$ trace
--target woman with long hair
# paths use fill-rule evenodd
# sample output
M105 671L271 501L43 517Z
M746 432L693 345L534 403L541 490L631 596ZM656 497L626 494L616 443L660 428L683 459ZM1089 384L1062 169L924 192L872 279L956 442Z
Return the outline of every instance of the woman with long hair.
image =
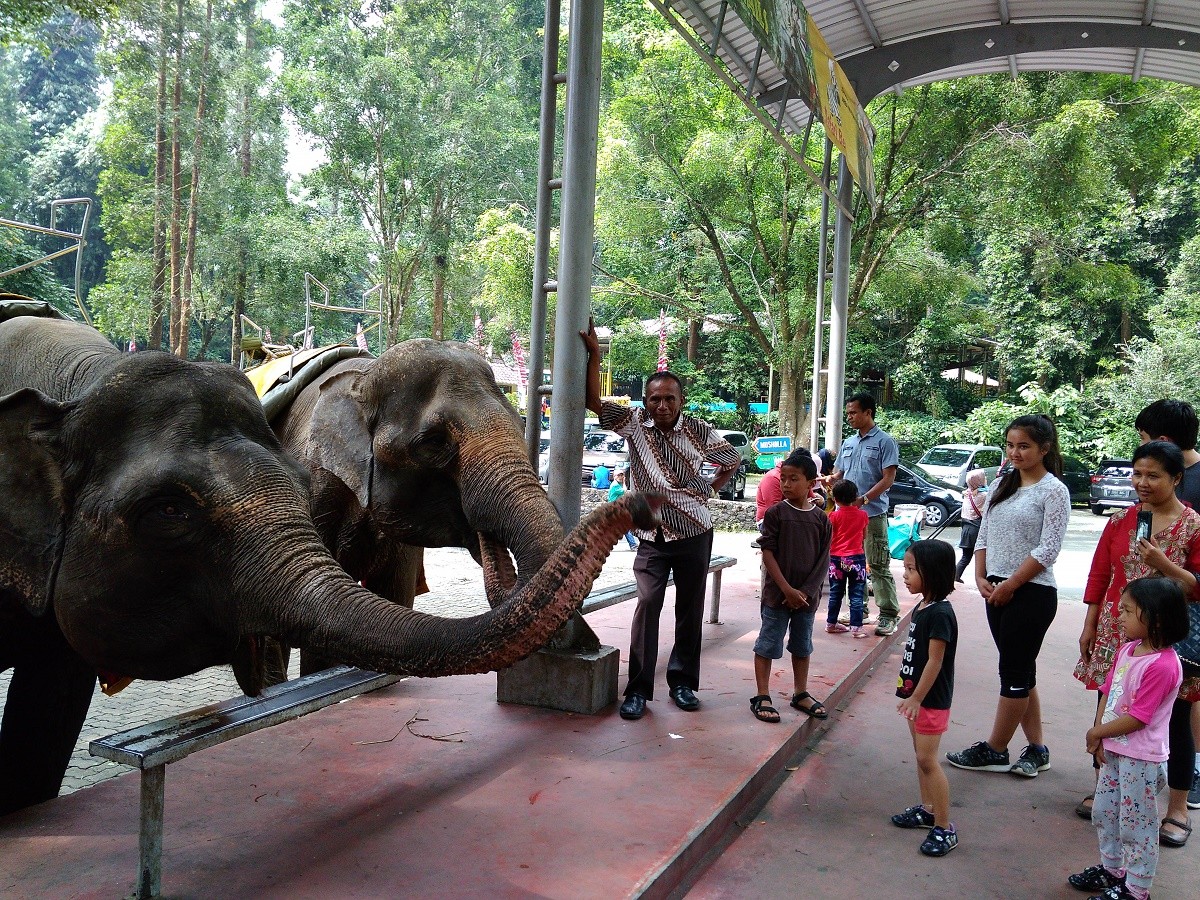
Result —
M1052 567L1060 552L1070 513L1069 490L1060 479L1062 464L1056 427L1047 416L1034 414L1017 417L1006 429L1006 454L1013 467L993 485L984 506L974 558L976 584L986 603L987 621L999 653L1000 696L990 736L962 751L947 753L947 760L956 767L981 771L1004 772L1031 777L1050 767L1049 752L1044 742L1040 702L1036 688L1036 660L1045 635L1057 612L1057 590ZM1015 763L1010 761L1008 746L1019 725L1028 743Z
M1113 515L1105 527L1094 554L1084 596L1087 612L1079 641L1080 659L1073 674L1090 690L1098 691L1109 673L1117 648L1127 639L1121 630L1117 609L1124 587L1135 579L1159 576L1174 578L1190 590L1189 599L1200 599L1200 592L1194 572L1200 571L1200 513L1181 503L1175 492L1185 469L1183 451L1168 441L1151 441L1140 446L1133 455L1133 483L1139 503ZM1191 772L1184 766L1171 797L1175 804L1169 808L1163 834L1166 841L1181 834L1184 842L1189 824L1185 797L1191 782ZM1150 537L1139 539L1136 529L1139 513L1151 514ZM1188 706L1174 715L1190 716L1190 706L1182 690L1176 703ZM1090 795L1076 809L1081 816L1090 818ZM1190 765L1195 749L1189 749L1177 755ZM1182 727L1182 732L1190 737L1190 728Z

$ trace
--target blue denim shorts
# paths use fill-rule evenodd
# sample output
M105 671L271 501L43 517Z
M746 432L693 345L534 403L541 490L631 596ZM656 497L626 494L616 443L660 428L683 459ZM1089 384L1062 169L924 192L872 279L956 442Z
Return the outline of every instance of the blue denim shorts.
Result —
M792 656L806 658L812 655L812 632L818 604L814 602L810 608L794 610L783 607L774 608L762 603L760 608L762 623L753 651L756 655L771 659L779 659L783 656L785 635L790 631L787 649Z

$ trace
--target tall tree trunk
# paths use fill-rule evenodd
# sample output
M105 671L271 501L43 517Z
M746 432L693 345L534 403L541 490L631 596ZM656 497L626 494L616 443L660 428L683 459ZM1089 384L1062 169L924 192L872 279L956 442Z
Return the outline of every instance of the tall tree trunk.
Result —
M703 319L689 318L688 324L687 360L694 365L698 357L700 338L702 323Z
M167 266L165 197L166 193L166 170L168 149L165 124L166 112L166 87L168 59L167 38L167 18L165 0L160 0L158 38L155 137L155 159L152 258L152 312L147 345L148 349L159 350L163 347L163 320L166 307L165 284Z
M445 217L445 200L442 185L438 183L431 206L430 219L432 243L432 275L433 279L432 292L432 339L440 341L444 339L445 289L448 266L448 255L449 244L448 227Z
M203 38L192 152L192 169L190 182L186 253L184 262L180 317L180 344L175 350L176 355L186 358L188 354L188 339L192 300L192 291L198 223L198 210L200 203L200 176L203 145L202 141L206 106L206 83L211 42L212 0L208 0Z
M248 189L251 170L251 84L248 75L254 48L255 2L247 2L244 7L245 21L242 91L241 100L241 133L238 154L239 167L243 190ZM238 237L237 270L234 281L234 291L231 351L231 364L239 365L241 360L242 317L247 307L248 298L249 240L244 227Z
M172 168L171 179L170 260L170 327L169 346L174 353L180 342L179 338L181 303L181 241L182 219L181 156L181 126L180 117L182 101L183 59L183 20L184 0L177 0L176 13L175 66L172 107L171 164Z

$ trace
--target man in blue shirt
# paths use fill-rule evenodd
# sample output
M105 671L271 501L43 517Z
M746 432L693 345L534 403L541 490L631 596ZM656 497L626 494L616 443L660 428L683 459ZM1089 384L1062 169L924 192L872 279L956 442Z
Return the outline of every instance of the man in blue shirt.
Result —
M856 503L864 508L869 516L865 542L866 553L876 603L879 609L879 618L875 633L881 637L895 633L899 618L899 607L894 579L890 571L890 555L887 530L888 492L895 479L899 457L898 445L891 436L877 427L874 422L876 406L872 395L864 392L851 396L846 403L846 415L848 423L855 433L846 438L836 458L836 469L829 483L845 477L859 487L860 494Z
M601 490L607 490L610 486L610 473L608 468L604 464L599 464L593 469L592 478L592 487Z

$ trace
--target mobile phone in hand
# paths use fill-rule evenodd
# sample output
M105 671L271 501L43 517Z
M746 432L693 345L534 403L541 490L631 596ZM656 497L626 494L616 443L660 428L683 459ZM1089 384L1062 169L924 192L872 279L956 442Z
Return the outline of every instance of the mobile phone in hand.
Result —
M1148 510L1140 510L1137 514L1136 528L1135 533L1135 540L1140 540L1144 539L1149 540L1152 532L1152 512Z

